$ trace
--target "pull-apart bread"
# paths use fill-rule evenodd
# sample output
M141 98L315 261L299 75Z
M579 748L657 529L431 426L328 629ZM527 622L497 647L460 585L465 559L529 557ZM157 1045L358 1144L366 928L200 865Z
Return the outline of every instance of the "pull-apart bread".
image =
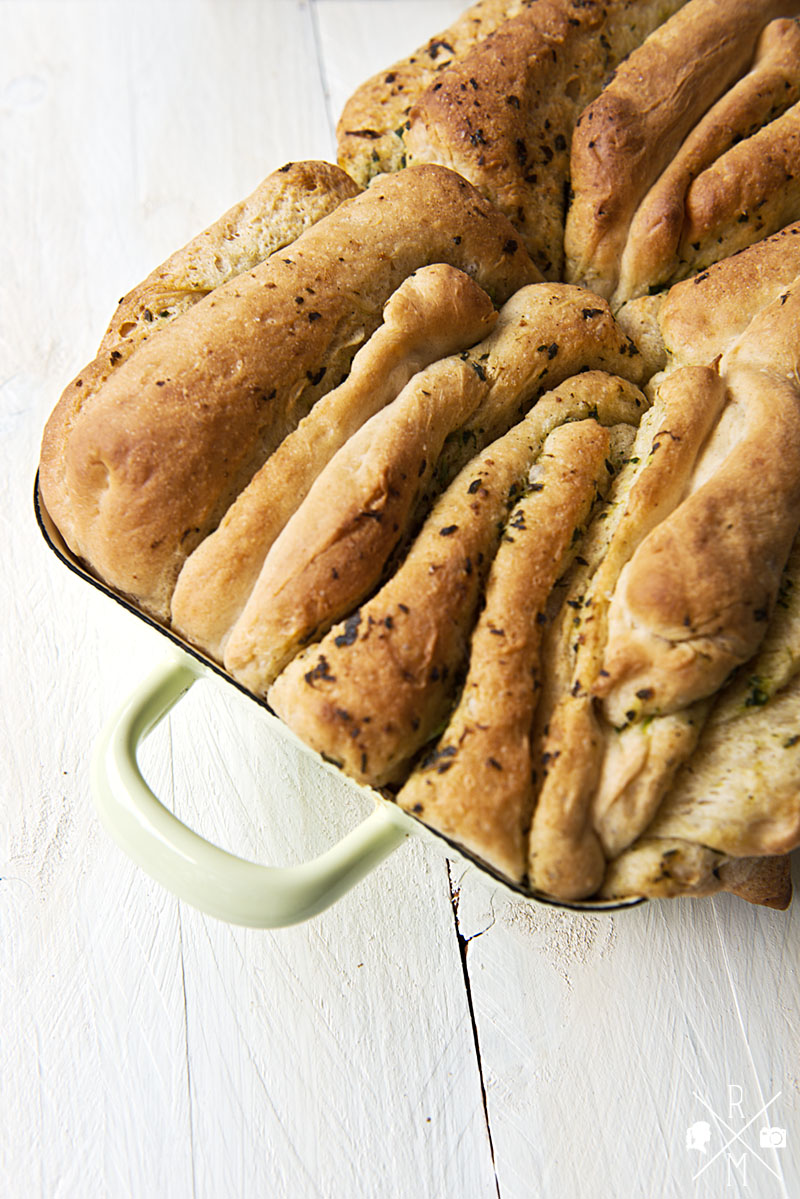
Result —
M390 177L310 224L289 246L225 281L187 310L169 319L130 356L118 362L102 385L76 407L72 394L63 401L71 416L58 409L45 434L45 464L58 452L59 488L46 466L42 476L43 496L74 549L108 581L157 616L166 617L175 580L188 554L213 530L252 475L320 398L345 378L356 350L379 325L383 303L409 274L430 262L444 262L465 270L498 302L538 275L507 222L460 177L439 167L423 167L402 176Z
M338 121L338 163L290 163L123 298L95 358L66 390L45 429L39 477L42 499L71 552L99 579L225 669L319 752L522 891L565 903L731 892L780 909L790 902L789 854L800 842L800 29L800 0L483 0L423 47L361 86Z

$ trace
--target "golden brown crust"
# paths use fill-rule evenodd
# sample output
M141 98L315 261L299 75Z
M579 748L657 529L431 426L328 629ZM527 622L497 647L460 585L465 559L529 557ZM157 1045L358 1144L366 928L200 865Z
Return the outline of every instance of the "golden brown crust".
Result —
M672 375L664 381L637 437L628 473L634 476L632 485L623 473L617 486L624 494L599 521L598 545L581 546L581 559L587 564L576 571L561 602L561 616L548 654L545 694L538 718L537 767L541 779L529 841L529 875L534 888L566 901L590 896L601 884L606 863L601 844L591 820L591 805L600 781L605 748L605 731L593 697L602 685L609 603L622 569L651 530L676 506L696 460L702 440L722 402L724 389L714 371L697 368L686 371L682 383Z
M268 176L252 194L161 264L138 286L121 299L94 360L85 366L64 392L45 429L42 457L41 480L49 512L67 541L73 544L76 535L66 476L66 449L74 425L115 370L144 342L220 284L254 268L276 250L297 238L306 228L334 210L345 199L355 196L360 189L341 169L324 162L311 161L288 164Z
M642 355L646 378L650 379L666 367L668 359L667 351L659 325L659 313L665 299L665 293L659 293L651 296L645 296L629 301L618 310L615 315L618 324L636 345Z
M398 794L398 804L461 844L508 877L520 881L525 871L524 843L532 799L530 735L538 682L538 653L547 599L574 552L575 534L585 522L596 498L608 486L610 446L608 432L592 420L561 425L548 436L535 468L535 482L513 508L487 581L486 602L471 639L468 673L461 698L444 734Z
M404 140L410 162L438 162L459 171L506 213L546 278L561 278L565 196L570 177L569 144L581 109L597 95L609 73L660 21L684 1L674 0L665 4L611 0L602 5L576 0L533 0L520 14L504 23L464 57L440 73L410 109Z
M102 341L99 354L116 352L115 362L130 356L134 349L166 323L224 283L248 271L297 238L307 228L329 214L344 200L358 195L360 188L343 170L325 161L290 162L270 174L249 197L229 209L213 224L171 256L120 301Z
M570 161L573 198L566 221L565 242L568 280L582 283L606 297L615 293L620 258L636 208L704 112L748 66L759 32L772 19L794 11L794 5L776 0L730 0L723 6L712 0L690 0L624 61L603 93L582 113L572 141Z
M646 364L637 348L613 318L608 304L585 290L565 284L541 284L522 289L505 304L493 333L464 356L478 374L484 374L489 385L485 401L465 426L461 443L447 445L439 475L448 482L476 450L503 434L526 413L533 400L581 370L599 370L614 374L639 385L646 379Z
M271 545L304 499L321 470L363 423L394 398L416 372L444 355L462 351L486 335L498 317L487 295L469 276L443 263L421 268L402 283L384 306L383 323L356 355L348 379L319 400L295 430L275 450L227 512L219 527L189 556L181 572L172 599L172 627L220 661L231 630L245 608Z
M449 28L431 38L411 55L365 81L347 101L337 124L337 158L340 165L364 187L377 174L399 170L406 165L402 128L412 105L442 71L465 56L473 47L505 21L516 16L530 0L481 0L467 9Z
M800 325L800 279L796 279L786 287L780 289L773 299L756 313L743 332L727 348L720 361L719 371L731 380L735 380L740 372L756 371L766 377L782 380L800 392L797 367L797 338Z
M686 218L686 196L694 181L736 143L745 140L796 102L800 94L800 25L796 20L780 19L769 23L760 36L752 68L703 116L642 201L632 221L620 264L620 277L612 302L616 306L682 274L688 274L765 236L766 232L749 202L744 212L753 219L743 220L743 210L705 215L705 228L701 228L700 195L709 196L710 179L693 189L689 207L695 226L683 236L684 247L690 251L679 268L679 251ZM737 244L716 241L716 236L735 220ZM761 147L754 143L748 156L737 160L741 166L758 166ZM724 186L730 188L731 163L719 162L714 166L714 176L724 175ZM717 184L717 202L722 200Z
M594 400L600 421L617 424L620 412L631 414L637 404L617 390L591 399L583 388L573 394L567 384L563 395L554 392L540 400L525 419L469 462L437 502L399 569L378 593L343 625L335 626L319 645L300 654L279 677L267 696L271 705L301 737L319 751L340 762L351 776L379 786L398 777L414 754L430 739L447 715L459 673L465 663L468 642L486 575L497 547L505 517L548 433L565 419L588 417Z
M657 319L666 350L675 365L709 364L726 351L736 338L744 332L760 311L775 301L800 274L800 222L794 222L779 232L736 254L717 263L693 278L672 286L659 308Z
M226 668L254 693L262 695L302 645L323 635L335 621L352 612L385 574L387 563L405 542L418 503L430 485L445 438L465 423L484 397L484 384L465 362L451 356L416 374L394 401L371 419L341 447L316 479L308 494L270 549L255 588L228 641L224 657Z
M742 368L729 381L731 401L696 468L697 484L675 511L649 534L621 573L610 608L604 675L596 687L610 724L624 725L629 711L645 715L674 712L716 691L735 667L752 655L763 637L800 518L800 396L791 385Z
M416 523L418 505L407 506L412 496L428 499L446 485L474 452L505 432L545 387L582 368L610 366L637 379L642 368L634 348L616 326L606 305L576 287L542 284L520 290L504 307L493 333L461 356L435 363L413 380L401 397L337 453L269 552L257 584L231 636L225 655L226 666L251 689L263 692L299 645L326 629L360 601L382 578L388 554L395 550L409 521ZM415 405L417 429L408 420L409 405ZM460 436L448 438L442 455L442 439L459 427Z
M341 765L351 777L380 786L395 780L446 715L466 650L488 566L495 551L508 505L509 488L520 484L538 448L517 426L502 441L475 458L438 501L399 570L367 604L340 626L335 626L319 645L300 654L279 677L268 694L269 704L308 744Z
M581 693L564 697L550 717L541 755L543 783L538 795L529 842L529 876L532 888L565 901L581 899L596 892L604 879L606 864L600 841L588 817L589 804L598 784L604 742L601 728L589 696Z
M708 700L608 735L602 777L593 801L593 821L612 860L601 893L610 897L631 888L645 894L703 893L722 885L753 900L782 906L789 896L779 882L786 872L759 861L765 855L782 855L800 841L800 740L797 735L800 719L800 604L796 585L800 551L797 541L781 580L774 614L767 624L785 554L782 547L800 520L797 447L798 397L794 366L800 288L785 291L760 312L724 355L719 368L733 396L699 462L688 491L701 498L727 468L731 488L701 520L711 551L702 555L703 579L680 577L691 602L707 600L720 608L719 630L736 619L749 588L767 586L770 594L754 601L744 612L746 628L739 628L756 644L767 631L759 651L712 704ZM631 702L631 712L609 712L611 719L631 720L664 702L652 664L639 681L629 681L628 695L618 695L618 709ZM700 560L684 534L654 562L638 563L645 586L651 589L664 567L681 575L678 559L685 550L696 568ZM719 648L710 638L697 671L700 681L720 666ZM739 569L721 566L729 538L741 543ZM675 521L674 516L661 523L642 548L649 548ZM757 543L771 534L779 541L760 557ZM607 673L594 689L601 693L614 683ZM678 370L663 386L679 384L684 372ZM613 626L605 664L615 655ZM624 587L618 587L612 605L624 602ZM725 861L722 854L749 861L741 866ZM667 685L675 687L676 671L668 670ZM668 863L661 850L674 840ZM752 653L752 644L739 652L742 659ZM665 587L658 598L666 600L671 590Z
M724 722L717 721L707 727L695 751L666 798L651 826L652 835L686 837L737 857L791 852L800 843L800 743L798 739L800 712L800 679L796 675L787 686L762 704L741 710Z
M696 747L709 705L703 702L676 713L626 725L623 729L605 728L605 748L601 772L591 804L591 819L607 859L613 860L647 829L680 768Z
M145 609L164 617L179 569L188 554L216 525L234 498L280 441L346 372L358 347L378 325L383 303L409 273L434 258L471 273L499 302L538 274L504 218L457 175L437 167L422 167L392 176L337 209L302 235L289 249L221 287L163 329L116 370L63 447L46 436L42 454L44 499L49 509L55 458L66 458L66 491L72 526L71 547L115 587L134 596Z
M796 105L750 137L731 148L694 180L686 195L686 217L679 250L680 274L689 274L750 245L756 240L772 234L800 216L800 105Z
M700 841L720 851L739 856L781 853L794 848L800 839L800 597L800 537L795 543L782 579L776 610L758 653L719 694L698 745L660 809L651 831L660 836L678 836Z

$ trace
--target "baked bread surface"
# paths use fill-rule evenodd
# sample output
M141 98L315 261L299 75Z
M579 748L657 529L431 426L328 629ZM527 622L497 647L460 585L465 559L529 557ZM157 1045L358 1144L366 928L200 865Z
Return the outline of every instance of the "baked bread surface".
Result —
M724 5L712 0L691 0L628 57L599 97L582 113L571 145L571 184L573 195L567 219L565 244L568 279L582 281L607 298L616 290L621 255L639 203L679 150L683 142L711 104L736 81L749 64L761 29L772 19L792 11L792 5L782 0L728 0Z
M79 534L71 504L67 468L67 449L75 425L115 371L149 338L220 285L251 270L284 245L289 244L318 219L332 212L343 200L357 195L360 189L343 170L324 162L290 163L269 175L252 195L234 207L168 259L120 301L95 357L66 389L45 427L40 462L40 485L50 513L69 543L75 545Z
M498 317L489 297L469 276L442 263L418 269L401 284L384 306L381 325L357 353L345 382L320 399L293 432L275 450L230 507L219 527L197 547L182 569L172 599L172 624L188 639L221 661L226 645L255 588L270 549L329 461L370 417L395 398L417 372L442 357L468 348L492 327Z
M382 306L404 277L431 260L448 262L474 276L497 302L539 275L507 222L457 174L427 165L392 177L340 206L302 233L286 253L274 254L252 270L225 283L167 325L120 365L74 424L65 446L47 432L42 453L44 501L50 506L50 461L63 462L69 545L116 588L134 597L147 611L164 619L179 570L188 554L215 526L258 468L316 402L346 375L356 351L379 323Z
M526 0L511 5L484 0L416 55L376 76L349 103L339 124L340 164L290 163L123 298L95 359L67 390L45 431L40 476L44 500L71 549L103 580L219 662L317 749L360 781L387 789L403 807L517 887L563 901L732 892L780 908L789 902L787 854L800 843L798 543L800 488L798 109L800 39L793 2Z

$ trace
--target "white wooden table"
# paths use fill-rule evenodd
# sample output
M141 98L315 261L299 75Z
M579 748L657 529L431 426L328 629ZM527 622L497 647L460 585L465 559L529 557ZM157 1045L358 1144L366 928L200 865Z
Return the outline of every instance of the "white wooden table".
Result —
M31 496L41 428L62 387L92 354L119 295L287 159L333 156L333 124L355 84L446 25L461 8L461 0L0 0L0 375L2 594L0 921L0 1195L11 1197L362 1197L548 1199L800 1195L800 1063L798 1059L800 923L797 904L783 915L730 898L653 904L618 914L586 915L527 905L415 842L407 844L335 907L303 926L269 933L229 928L177 902L127 861L100 828L90 800L87 771L91 747L110 707L165 652L162 639L64 570L44 545L33 522ZM194 690L147 745L148 777L184 819L242 856L283 865L318 853L362 817L363 801L346 786L320 780L294 752L269 743L257 707L218 682ZM786 1129L786 1147L761 1148L760 1128Z

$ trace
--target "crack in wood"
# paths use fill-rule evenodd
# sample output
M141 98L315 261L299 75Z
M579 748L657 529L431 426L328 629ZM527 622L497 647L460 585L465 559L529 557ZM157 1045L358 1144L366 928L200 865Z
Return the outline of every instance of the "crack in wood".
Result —
M191 1167L191 1191L192 1199L196 1199L197 1194L195 1156L195 1118L193 1104L188 1004L183 934L183 915L180 901L176 901L178 930L178 950L181 979L181 990L183 1001L184 1045L186 1064L186 1081ZM175 759L172 716L168 716L166 723L168 751L170 807L174 811L176 790L175 781Z
M312 0L310 7L310 18L312 34L323 95L323 100L331 138L335 145L336 139L336 114L332 111L331 100L331 89L328 76L327 66L323 50L316 1Z
M182 914L178 903L179 954L181 977L181 986L183 998L184 1026L184 1041L186 1060L186 1080L189 1124L189 1134L191 1165L191 1191L192 1199L196 1199L197 1192L196 1183L194 1114L193 1104L191 1060L189 1040L189 1030L188 1003L183 942Z
M447 870L454 921L461 962L469 1014L471 1022L485 1123L494 1176L497 1199L501 1199L501 1195L495 1157L481 1054L479 1037L473 1002L467 958L469 943L474 937L465 937L460 929L458 911L460 896L460 887L454 883L450 861L447 860ZM480 936L483 932L474 935Z

